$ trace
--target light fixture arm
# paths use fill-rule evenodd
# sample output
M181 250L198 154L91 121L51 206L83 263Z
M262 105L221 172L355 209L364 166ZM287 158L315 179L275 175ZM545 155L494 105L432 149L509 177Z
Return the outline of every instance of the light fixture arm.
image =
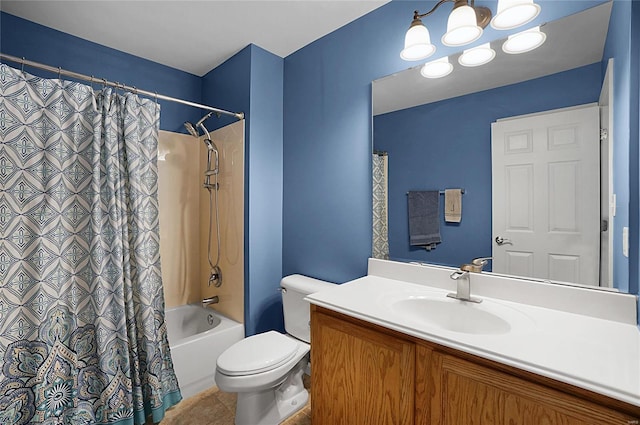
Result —
M438 8L438 7L447 2L460 1L458 0L440 0L432 9L425 13L421 14L420 14L418 10L414 10L414 20L423 18L435 12ZM466 4L466 0L464 0L465 2Z
M467 0L440 0L432 9L425 13L420 14L418 10L414 10L413 22L419 21L420 19L430 15L436 11L442 4L449 2L455 2L453 9L455 9L460 6L470 5L475 11L476 13L477 24L482 28L486 28L490 21L492 17L492 13L490 9L486 7L482 6L474 7L475 0L470 0L470 4Z

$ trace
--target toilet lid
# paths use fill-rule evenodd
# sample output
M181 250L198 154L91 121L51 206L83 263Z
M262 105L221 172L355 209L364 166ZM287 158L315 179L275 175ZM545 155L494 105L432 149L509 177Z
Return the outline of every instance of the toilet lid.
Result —
M273 331L269 331L246 338L233 345L222 353L217 360L217 366L219 371L226 375L234 376L254 374L267 371L276 368L291 359L297 352L298 344L293 340L280 333Z

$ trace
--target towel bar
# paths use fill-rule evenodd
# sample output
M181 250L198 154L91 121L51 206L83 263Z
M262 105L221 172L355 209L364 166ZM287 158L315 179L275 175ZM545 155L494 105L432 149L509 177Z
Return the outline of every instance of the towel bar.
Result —
M439 193L440 195L444 195L445 193L445 191L444 190L440 190ZM465 189L461 189L461 193L464 194L465 194ZM406 195L410 194L408 193L410 192L406 192Z

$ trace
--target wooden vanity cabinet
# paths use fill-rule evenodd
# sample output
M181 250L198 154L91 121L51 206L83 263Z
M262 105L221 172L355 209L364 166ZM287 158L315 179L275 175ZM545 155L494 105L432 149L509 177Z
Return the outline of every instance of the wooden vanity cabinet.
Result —
M312 395L318 402L312 402L312 421L313 425L363 424L387 424L410 425L414 424L413 416L414 398L415 345L410 341L390 335L322 313L312 313L311 337L314 347L311 353L312 377L320 375L320 379L311 379Z
M634 418L614 410L546 386L541 385L501 371L428 347L417 345L416 357L426 355L431 361L425 368L416 369L416 374L422 374L430 386L427 396L417 400L417 404L428 405L429 409L416 424L442 425L451 424L571 425L586 424L598 425L631 424Z
M637 425L640 418L640 408L617 400L528 372L425 341L313 305L311 309L312 421L314 425L531 425Z

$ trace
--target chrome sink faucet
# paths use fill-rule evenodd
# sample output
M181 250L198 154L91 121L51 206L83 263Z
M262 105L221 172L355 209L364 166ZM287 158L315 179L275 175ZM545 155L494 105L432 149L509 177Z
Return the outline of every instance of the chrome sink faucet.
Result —
M482 299L471 297L470 292L470 273L480 273L483 267L492 257L482 257L471 260L471 263L461 265L459 269L450 274L450 278L456 281L457 286L456 293L450 293L446 296L463 301L478 303L482 302Z

